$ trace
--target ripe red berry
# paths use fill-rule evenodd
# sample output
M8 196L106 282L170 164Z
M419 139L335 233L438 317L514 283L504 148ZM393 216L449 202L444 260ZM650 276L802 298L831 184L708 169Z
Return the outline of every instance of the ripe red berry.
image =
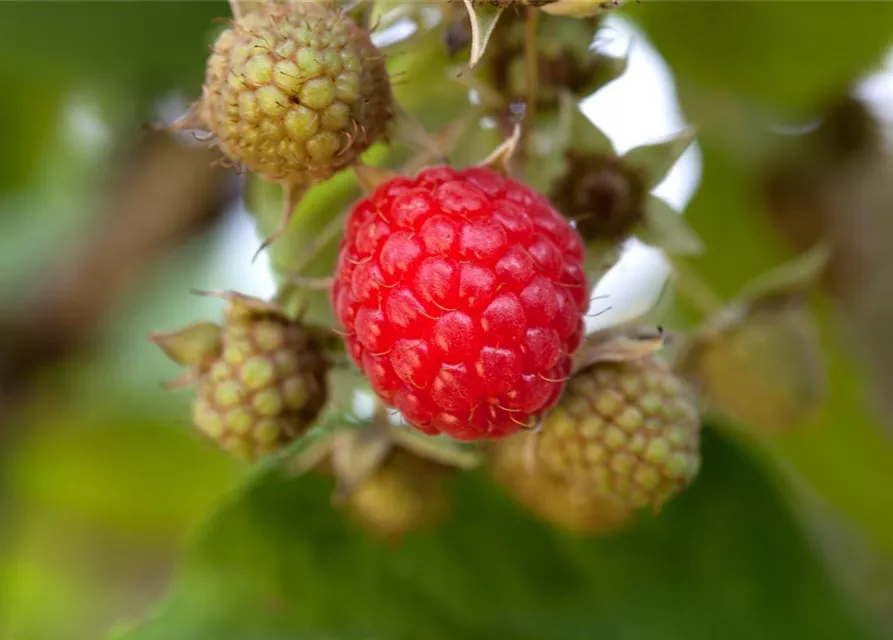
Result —
M427 434L443 433L460 440L503 437L535 423L536 417L554 404L560 396L584 331L583 318L589 304L589 289L583 266L583 246L578 234L544 197L525 185L482 166L461 170L442 166L425 169L414 178L393 178L356 204L348 220L332 292L334 311L346 330L348 350L381 399L400 410L408 422Z

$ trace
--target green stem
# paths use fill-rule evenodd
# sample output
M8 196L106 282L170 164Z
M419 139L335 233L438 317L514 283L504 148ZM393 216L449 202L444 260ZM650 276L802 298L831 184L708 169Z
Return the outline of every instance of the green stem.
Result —
M712 287L683 260L677 256L667 256L673 270L672 276L674 285L678 292L686 299L704 316L709 316L719 311L725 306L725 302L721 296L714 291Z

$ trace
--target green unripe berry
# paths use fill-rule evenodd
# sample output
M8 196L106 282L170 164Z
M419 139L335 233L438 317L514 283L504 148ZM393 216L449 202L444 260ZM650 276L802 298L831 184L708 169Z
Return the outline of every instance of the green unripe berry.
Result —
M700 417L691 392L663 361L652 355L618 363L612 362L598 363L578 373L569 383L564 397L546 417L536 443L536 462L560 479L631 509L661 505L692 481L700 468Z
M392 94L383 55L372 43L368 33L355 24L346 14L323 2L268 3L241 18L219 36L208 63L202 100L195 111L216 139L217 145L229 159L272 181L296 185L308 185L325 178L350 165L383 133L392 113Z

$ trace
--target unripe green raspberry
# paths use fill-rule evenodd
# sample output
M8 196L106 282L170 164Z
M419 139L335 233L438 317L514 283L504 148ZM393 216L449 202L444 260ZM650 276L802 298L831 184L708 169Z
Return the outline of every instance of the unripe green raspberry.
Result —
M308 326L289 319L273 306L255 299L231 294L229 308L222 326L204 323L170 334L158 334L152 339L179 363L192 365L190 381L196 381L196 396L191 414L198 430L237 457L252 460L281 449L306 431L312 424L327 400L327 363L321 345Z
M383 133L392 111L392 96L383 54L372 44L369 34L328 3L307 1L282 4L269 2L238 20L218 37L208 62L202 101L195 111L216 137L219 147L230 159L274 182L304 185L328 178L337 171L352 164L362 152Z
M587 486L572 483L552 473L530 456L535 450L536 433L524 432L494 443L488 460L490 470L494 478L510 492L515 499L542 520L557 527L579 534L599 534L608 533L620 528L630 520L631 511L619 502L594 492Z
M449 504L444 484L448 471L448 467L401 449L395 449L375 471L347 499L346 506L352 517L367 530L386 539L396 541L413 531L437 525L449 513Z
M561 401L546 417L537 441L536 460L554 474L572 484L583 487L632 509L650 506L657 508L692 481L700 468L700 420L693 396L681 378L677 377L663 361L654 356L646 356L622 362L602 362L585 369L572 378Z
M733 307L713 318L697 333L681 359L683 369L712 408L743 425L769 432L778 432L804 425L817 416L823 404L827 385L826 367L815 321L799 302L775 304L770 300L740 309Z

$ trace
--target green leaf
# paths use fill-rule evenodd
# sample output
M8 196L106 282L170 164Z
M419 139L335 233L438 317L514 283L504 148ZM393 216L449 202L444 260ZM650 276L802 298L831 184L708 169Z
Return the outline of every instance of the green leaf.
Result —
M624 159L641 171L645 186L649 190L661 183L694 139L696 132L692 129L686 129L664 141L658 143L636 147L624 154Z
M72 76L135 81L140 88L164 89L176 86L192 88L196 97L209 46L222 25L211 22L216 18L231 16L225 2L165 2L77 3L59 2L55 3L6 3L0 7L0 70L27 64L29 72L47 84L71 82ZM27 59L22 58L22 46L28 50ZM158 39L163 32L163 43Z
M528 184L543 192L548 193L557 179L567 170L566 154L570 151L587 156L615 156L616 152L612 143L605 133L580 109L578 102L572 93L566 91L559 94L559 104L556 110L541 110L537 114L529 135L529 157L525 166L524 178Z
M385 545L366 535L330 505L331 481L315 475L288 479L274 470L263 472L211 522L157 614L122 637L127 640L198 640L400 638L414 639L463 638L569 639L598 637L647 639L713 639L720 628L725 638L871 638L838 593L781 496L759 468L739 450L712 431L705 434L703 471L695 486L654 518L646 518L625 533L598 540L566 535L532 519L481 472L457 473L452 487L453 515L439 530L409 536L401 545Z
M641 240L672 254L687 255L700 254L704 248L702 242L686 222L684 217L664 200L654 195L649 195L646 204L646 223L635 233Z
M148 410L129 408L129 412L109 411L105 397L88 410L77 409L68 397L50 405L51 394L41 393L41 409L3 424L17 437L5 439L0 481L4 509L0 567L0 639L54 640L60 638L98 638L111 620L145 599L147 591L159 588L175 557L206 512L237 483L238 467L212 443L203 440L186 423L169 421L157 412L158 402ZM106 396L117 391L106 386Z
M629 11L645 28L648 36L670 65L681 86L696 85L720 95L737 94L764 107L803 114L815 106L815 101L844 90L855 76L867 71L880 60L893 39L893 4L886 2L643 2L627 4Z
M4 479L15 486L15 499L65 512L72 512L108 528L155 539L180 539L233 483L238 466L211 443L201 438L187 423L165 423L166 414L136 416L104 407L92 413L67 406L54 408L39 423L28 423L34 433L21 440L4 472Z

